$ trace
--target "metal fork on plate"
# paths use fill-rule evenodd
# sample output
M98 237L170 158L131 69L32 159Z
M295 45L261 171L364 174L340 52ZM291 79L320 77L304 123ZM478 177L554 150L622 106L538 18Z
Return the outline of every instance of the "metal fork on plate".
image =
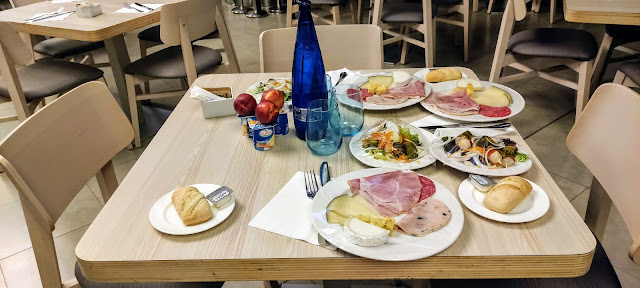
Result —
M305 182L306 192L308 198L313 199L317 193L319 189L319 187L314 169L313 171L304 172L304 178Z

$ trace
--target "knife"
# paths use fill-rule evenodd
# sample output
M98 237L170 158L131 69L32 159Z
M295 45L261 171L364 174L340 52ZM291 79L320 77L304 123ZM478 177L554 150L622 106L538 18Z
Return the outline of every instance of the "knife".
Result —
M150 11L153 11L154 9L145 5L141 4L137 2L134 2L134 4L147 9Z
M325 160L320 166L320 178L321 186L324 186L325 184L331 180L331 179L328 168L328 164Z
M36 22L47 19L63 15L74 13L76 11L67 11L63 12L58 12L46 15L41 16L33 19L26 20L25 22Z
M511 123L505 122L501 123L462 123L442 125L420 126L419 128L430 130L444 128L507 128L511 126Z

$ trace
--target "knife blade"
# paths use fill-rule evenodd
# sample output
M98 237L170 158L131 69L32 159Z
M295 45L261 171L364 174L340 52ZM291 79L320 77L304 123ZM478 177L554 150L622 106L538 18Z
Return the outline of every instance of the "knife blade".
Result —
M455 124L439 125L421 126L418 128L421 128L429 130L445 128L507 128L511 126L511 123L505 122L501 123L459 123Z
M331 180L331 179L328 168L328 163L325 161L321 163L320 168L320 178L321 186L323 186L328 182Z
M142 7L149 10L149 11L153 11L154 9L145 5L141 4L137 2L134 2L135 5Z
M73 13L76 11L66 11L64 12L59 12L51 14L44 16L44 15L40 17L30 20L27 20L24 22L29 23L36 22L47 19Z

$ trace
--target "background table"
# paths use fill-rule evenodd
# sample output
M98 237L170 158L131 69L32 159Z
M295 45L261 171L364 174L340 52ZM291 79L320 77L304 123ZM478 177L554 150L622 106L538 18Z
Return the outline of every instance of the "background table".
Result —
M255 151L252 140L241 136L240 120L236 117L203 119L199 101L184 97L167 121L81 239L75 251L85 277L97 281L173 281L339 279L478 278L547 277L570 277L582 275L588 271L596 244L595 238L559 188L516 131L508 135L522 146L532 159L534 167L522 176L535 182L548 193L551 203L550 211L539 220L521 224L507 224L485 219L464 208L465 225L459 239L450 247L435 256L415 261L385 262L356 257L340 250L334 251L248 226L248 222L269 202L297 171L317 169L322 161L328 161L333 178L349 172L366 168L350 154L347 143L334 155L326 157L314 156L303 141L296 138L292 130L289 135L278 137L276 149L266 152ZM177 187L197 183L213 183L226 185L235 190L236 204L235 210L228 219L215 228L195 235L183 236L166 235L155 230L148 221L148 211L158 198ZM245 74L211 75L198 78L194 84L203 87L232 87L235 93L240 93L257 81L277 77L288 77L289 73ZM443 184L456 195L459 184L469 175L444 166L440 162L417 171ZM386 117L397 117L409 122L431 115L420 104L400 110L388 111L365 111L365 128ZM477 78L471 70L461 69L472 78ZM406 72L414 73L418 69L410 69Z
M585 23L608 24L633 25L640 25L640 0L634 0L564 0L564 10L565 20L571 22Z

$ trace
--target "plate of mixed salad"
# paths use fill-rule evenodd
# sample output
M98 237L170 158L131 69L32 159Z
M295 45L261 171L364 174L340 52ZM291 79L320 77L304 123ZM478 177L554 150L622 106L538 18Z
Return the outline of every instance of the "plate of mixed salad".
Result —
M522 152L517 143L506 137L494 137L473 135L470 131L466 131L455 137L443 137L432 142L430 149L433 156L445 164L458 170L474 174L494 176L511 176L521 174L529 170L532 166L532 161L528 155Z
M282 91L285 97L285 102L291 102L292 78L275 78L258 82L254 84L247 88L246 92L254 97L259 102L262 96L263 92L272 89L276 89Z
M349 146L351 152L357 160L368 166L379 168L388 168L408 170L419 169L427 166L435 162L435 158L429 152L429 141L419 129L405 122L398 119L385 119L367 130L359 133L352 137Z

